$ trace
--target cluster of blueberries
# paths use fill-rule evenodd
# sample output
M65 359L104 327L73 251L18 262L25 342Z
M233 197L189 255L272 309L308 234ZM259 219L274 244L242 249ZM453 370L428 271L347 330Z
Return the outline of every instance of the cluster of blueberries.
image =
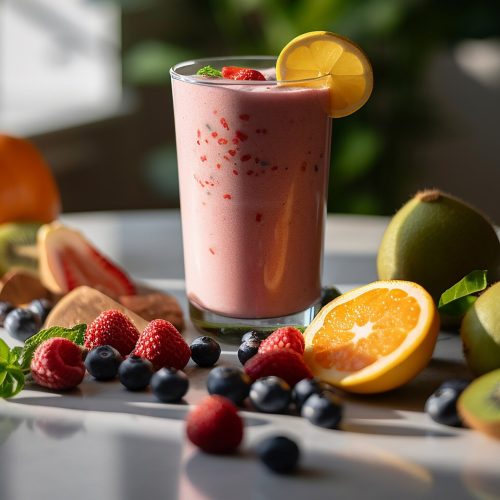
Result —
M11 303L4 301L0 301L0 326L2 326L15 338L23 342L38 332L53 306L52 302L45 298L40 298L32 301L25 307L14 307Z
M103 381L110 380L118 376L119 380L129 391L143 391L149 384L156 398L162 402L169 403L180 402L189 389L189 381L187 376L183 371L172 368L165 367L155 372L152 363L148 360L132 354L124 360L118 351L109 345L95 347L86 355L85 364L87 370L96 380ZM219 344L209 337L199 337L190 344L191 357L195 363L202 367L213 366L219 358L221 350Z
M212 369L208 375L207 386L208 393L221 395L231 400L235 405L240 406L248 398L253 408L258 411L268 413L286 413L293 404L299 413L314 424L328 428L337 428L342 416L342 403L331 386L316 379L303 379L292 388L281 378L274 376L263 377L253 382L242 368L219 366ZM91 350L86 357L85 364L87 371L96 379L101 381L113 379L118 375L119 380L128 390L139 391L150 385L153 393L158 400L167 403L174 403L182 400L189 388L189 379L183 371L172 368L162 368L155 373L152 364L147 360L131 354L124 361L117 350L110 346L100 346ZM204 336L194 340L190 346L191 358L199 367L213 367L219 358L221 350L220 346L212 337ZM260 341L255 333L245 335L237 355L243 364L251 357L250 350L257 352Z
M281 378L274 376L263 377L253 382L242 368L220 366L212 369L208 375L207 388L209 394L217 394L228 398L239 407L248 399L255 410L267 413L283 413L288 411L294 406L300 414L314 424L326 428L337 428L342 418L342 404L332 387L316 379L303 379L296 384L293 389ZM100 346L91 350L86 357L85 364L87 371L95 378L101 381L113 379L117 376L122 384L129 390L137 391L145 389L149 385L156 398L162 402L169 403L180 402L189 389L189 379L183 371L172 368L162 368L155 373L152 364L147 360L131 354L124 361L117 350L110 346ZM256 450L257 454L265 465L275 472L284 473L292 471L299 460L300 450L293 440L285 436L271 436L260 443ZM213 367L219 359L221 351L220 345L210 337L205 336L196 338L190 345L191 357L199 367ZM261 340L255 332L249 332L243 336L241 345L238 351L238 358L242 364L256 354Z

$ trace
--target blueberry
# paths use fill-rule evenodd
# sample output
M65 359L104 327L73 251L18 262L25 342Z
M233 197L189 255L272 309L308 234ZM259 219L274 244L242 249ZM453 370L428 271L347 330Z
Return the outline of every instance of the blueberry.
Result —
M251 381L250 377L242 370L238 368L226 367L216 367L210 371L207 381L207 387L209 394L217 394L226 397L238 405L242 403L249 393Z
M3 301L0 301L0 327L4 326L4 321L8 313L12 311L14 307L11 303Z
M257 354L261 341L256 334L251 334L253 335L248 336L245 341L243 341L239 348L237 353L239 361L243 365L252 357Z
M212 367L219 359L221 351L220 345L213 339L207 336L203 336L195 339L190 345L191 357L196 364L201 367Z
M179 402L187 392L189 387L189 381L187 375L182 371L171 368L162 368L154 374L151 379L151 386L153 394L162 402L167 403Z
M315 377L311 379L303 379L297 383L294 387L292 391L292 398L298 410L300 411L305 401L313 394L319 394L324 391L333 391L333 387L326 383L321 381Z
M321 299L321 307L323 307L336 298L341 295L340 291L335 287L324 287L322 288Z
M255 408L260 412L273 413L280 413L287 410L291 401L291 387L282 379L275 376L267 376L259 379L252 384L249 394L250 400Z
M4 323L4 327L11 335L19 340L24 341L38 332L41 326L40 317L30 309L20 308L16 308L7 314Z
M469 381L462 379L451 379L444 382L440 385L439 389L450 389L454 390L460 394L465 390L470 383Z
M331 392L325 391L319 394L312 394L304 403L301 411L301 415L315 425L326 428L332 429L337 428L342 418L343 409L341 400Z
M53 306L49 300L45 298L42 298L33 300L28 306L28 310L29 309L36 313L40 318L42 324L46 319Z
M462 423L457 411L457 401L459 397L468 384L465 380L459 380L455 379L444 382L427 400L425 404L425 410L433 420L441 424L451 426L460 427Z
M283 474L292 472L297 466L300 455L300 451L296 442L285 436L272 436L261 441L256 448L256 452L262 462L272 471Z
M271 332L260 332L252 330L247 332L241 337L241 341L242 343L250 339L251 338L255 338L261 341L265 339L268 335Z
M85 359L85 366L88 372L97 380L101 381L110 380L116 377L119 367L123 360L123 358L117 350L111 346L107 345L104 345L93 348L87 355Z
M153 366L151 362L136 355L131 355L121 363L118 372L119 380L128 390L135 391L139 391L144 389L149 385L153 372Z

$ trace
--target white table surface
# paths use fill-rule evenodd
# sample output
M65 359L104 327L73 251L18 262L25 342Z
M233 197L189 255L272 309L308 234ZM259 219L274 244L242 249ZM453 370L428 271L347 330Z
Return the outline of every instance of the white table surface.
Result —
M199 452L184 439L184 417L189 408L206 394L205 380L208 369L196 368L191 361L186 370L191 382L185 405L159 404L150 392L129 393L117 382L99 383L87 377L78 389L64 395L31 386L9 401L0 400L0 500L50 499L55 500L103 499L107 500L164 499L252 499L393 498L397 499L428 498L500 498L500 443L471 430L446 427L435 423L422 411L425 399L444 379L468 376L457 334L441 333L431 364L415 379L404 387L383 395L346 397L345 414L341 430L328 430L313 426L303 419L289 415L270 415L242 411L246 424L244 442L240 453L233 456L211 456ZM186 313L179 214L176 210L65 215L63 221L81 230L101 249L124 266L135 277L177 295ZM336 216L328 218L325 248L324 284L337 284L343 290L376 279L375 256L387 219L380 217ZM265 470L253 454L254 445L261 437L283 432L299 441L303 453L300 472L292 476L279 476ZM238 365L234 346L224 345L219 365ZM189 322L184 336L189 340L199 335ZM0 335L12 345L17 343L1 328Z

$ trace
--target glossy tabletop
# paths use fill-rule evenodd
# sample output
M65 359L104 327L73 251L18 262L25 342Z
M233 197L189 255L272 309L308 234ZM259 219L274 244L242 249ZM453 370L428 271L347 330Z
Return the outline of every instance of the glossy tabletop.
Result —
M183 404L161 404L149 392L133 393L126 391L118 382L98 383L88 376L77 390L61 394L30 385L12 400L0 400L0 500L54 499L104 499L108 500L157 499L230 499L411 498L500 498L500 443L471 430L447 427L434 423L423 411L425 400L443 380L454 377L470 377L464 363L459 339L456 334L442 332L431 363L418 377L404 387L386 394L370 396L346 396L344 419L340 430L327 430L314 426L294 415L270 415L241 411L246 423L244 444L236 456L211 456L199 452L184 438L184 418L190 406L206 395L205 382L208 371L189 364L186 370L190 378L190 389ZM177 296L186 313L179 214L176 210L65 215L62 221L81 230L102 250L123 265L136 280L141 280ZM324 284L336 284L342 291L376 279L375 256L387 218L333 215L328 218L325 247ZM254 446L262 437L283 432L299 441L302 451L301 470L293 476L273 475L263 468L254 455ZM238 365L235 346L222 343L221 365ZM199 335L189 322L184 333L188 341ZM0 334L11 346L17 343L0 328Z

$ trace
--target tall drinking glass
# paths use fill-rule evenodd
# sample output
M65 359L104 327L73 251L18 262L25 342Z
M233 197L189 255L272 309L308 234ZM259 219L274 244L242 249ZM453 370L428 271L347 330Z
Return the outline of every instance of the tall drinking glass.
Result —
M325 76L298 82L260 81L241 81L195 76L201 67L241 66L259 69L272 79L275 57L257 57L204 59L180 63L171 69L179 176L186 287L191 319L197 328L208 332L231 333L247 329L270 331L282 325L306 326L317 312L320 295L326 201L330 158L331 119L327 115L329 95Z

